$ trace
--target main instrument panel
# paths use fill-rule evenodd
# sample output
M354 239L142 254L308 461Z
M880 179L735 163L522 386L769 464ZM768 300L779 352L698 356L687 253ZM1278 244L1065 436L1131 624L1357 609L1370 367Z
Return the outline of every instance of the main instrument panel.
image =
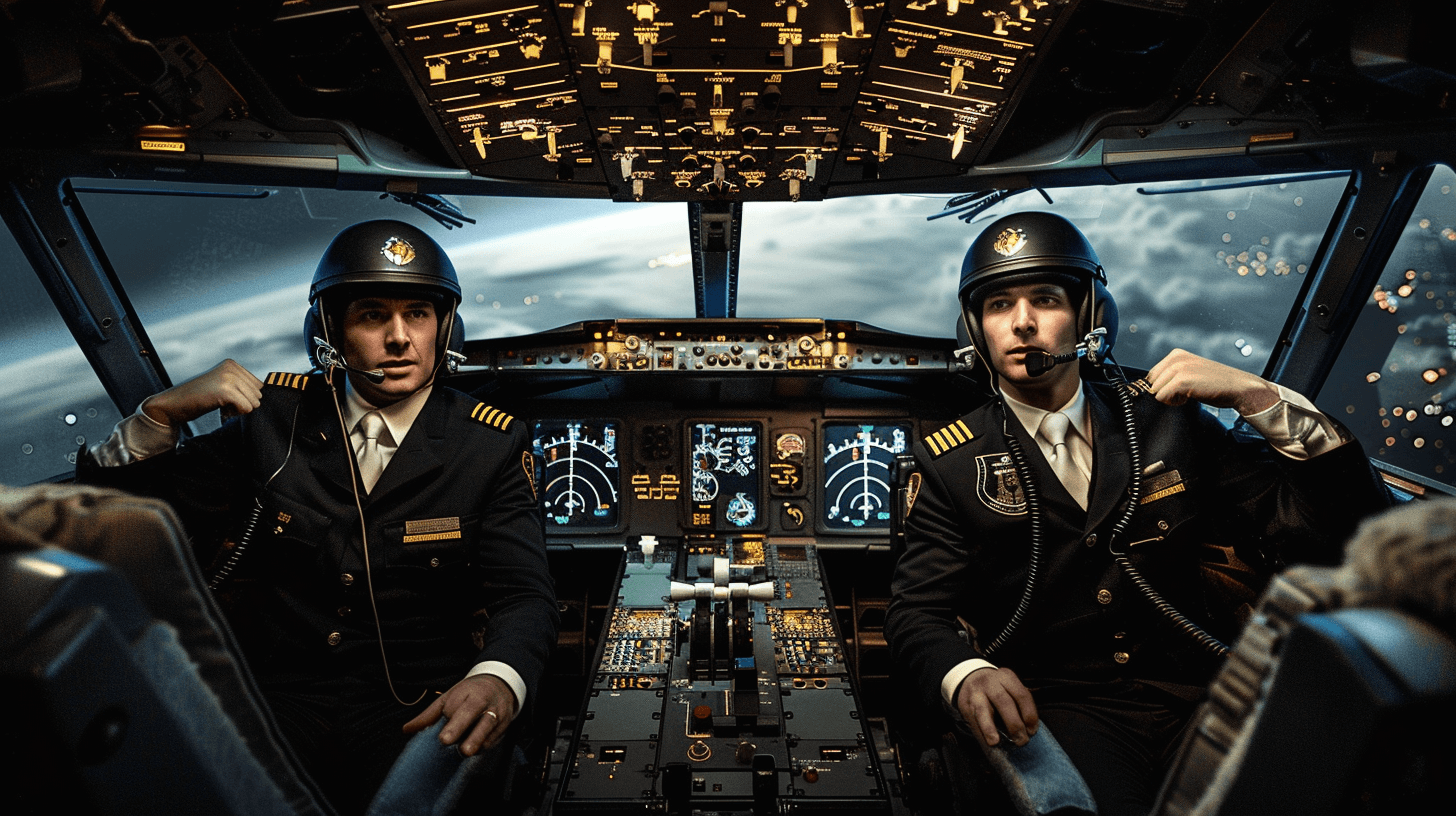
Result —
M767 322L743 319L683 321L653 320L587 322L534 336L529 347L512 340L473 341L469 349L464 388L473 372L491 377L509 394L533 394L508 408L529 423L548 540L569 546L620 545L628 535L674 536L739 534L818 535L827 544L890 534L892 479L896 458L909 455L921 423L947 420L945 400L961 366L947 340L891 335L855 323L802 319Z
M891 517L891 473L897 456L909 455L917 423L900 412L830 420L806 407L769 413L733 411L710 416L693 416L660 403L623 404L620 419L600 419L578 414L536 420L532 426L541 502L550 539L625 533L658 535L756 533L839 536L888 535ZM605 540L620 543L620 536L607 535ZM578 407L552 404L550 410Z

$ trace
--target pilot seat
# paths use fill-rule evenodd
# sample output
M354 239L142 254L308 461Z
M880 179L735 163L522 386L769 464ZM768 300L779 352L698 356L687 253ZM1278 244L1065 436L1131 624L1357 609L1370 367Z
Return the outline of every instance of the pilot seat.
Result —
M23 489L0 488L0 583L6 590L0 609L0 689L11 703L0 741L0 783L9 814L68 812L102 814L157 813L234 814L241 816L330 816L335 812L296 760L252 680L173 511L165 503L106 489L68 485L42 485ZM438 744L439 723L412 739L369 806L369 814L449 814L466 797L471 780L509 778L509 768L485 767L487 762L519 765L521 753L499 750L464 759L455 748Z

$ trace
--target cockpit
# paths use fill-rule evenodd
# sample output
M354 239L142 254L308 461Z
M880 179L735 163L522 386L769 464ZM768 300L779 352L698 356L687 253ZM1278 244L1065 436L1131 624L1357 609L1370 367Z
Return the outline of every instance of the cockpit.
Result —
M1141 373L1178 347L1298 391L1349 428L1396 499L1418 503L1456 495L1456 162L1450 106L1456 68L1432 37L1452 16L1440 3L1409 0L1378 9L1287 0L1037 0L590 2L242 0L216 7L142 0L48 3L0 2L1 95L11 113L0 133L0 278L8 308L0 373L0 484L19 487L71 481L79 449L103 439L148 396L232 358L256 375L309 370L303 322L313 264L335 234L358 221L395 218L425 230L451 255L460 279L465 359L443 381L527 428L561 626L525 759L537 812L936 812L948 772L919 753L935 741L904 707L885 634L890 575L903 548L904 485L913 447L991 397L970 359L956 291L968 245L996 217L1036 210L1064 215L1096 246L1121 317L1116 363ZM184 431L199 436L222 426L215 411ZM1208 408L1230 428L1238 413Z

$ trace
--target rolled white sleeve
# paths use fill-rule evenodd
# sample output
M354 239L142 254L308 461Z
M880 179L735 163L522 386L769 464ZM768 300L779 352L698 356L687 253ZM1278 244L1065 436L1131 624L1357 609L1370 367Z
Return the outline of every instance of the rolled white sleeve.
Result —
M964 661L958 664L949 671L942 680L941 687L942 699L951 711L958 713L955 698L958 688L963 680L974 671L984 668L996 668L996 666L988 661L978 658Z
M504 681L514 694L516 701L516 709L512 716L518 715L525 703L526 693L525 683L517 671L507 664L499 661L484 661L475 665L467 674L467 678L482 674L489 674Z
M175 449L181 432L176 428L155 421L139 407L135 413L119 421L108 438L90 447L89 455L96 464L103 467L112 467L134 463Z
M1281 400L1263 411L1245 417L1249 424L1275 448L1288 457L1298 460L1306 460L1330 451L1344 444L1333 422L1304 396L1275 383Z

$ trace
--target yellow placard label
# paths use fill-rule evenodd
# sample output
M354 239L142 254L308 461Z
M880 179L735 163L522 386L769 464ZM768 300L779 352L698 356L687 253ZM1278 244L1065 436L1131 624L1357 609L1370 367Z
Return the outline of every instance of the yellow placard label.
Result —
M145 139L140 140L140 148L145 151L186 152L185 143L180 141Z

